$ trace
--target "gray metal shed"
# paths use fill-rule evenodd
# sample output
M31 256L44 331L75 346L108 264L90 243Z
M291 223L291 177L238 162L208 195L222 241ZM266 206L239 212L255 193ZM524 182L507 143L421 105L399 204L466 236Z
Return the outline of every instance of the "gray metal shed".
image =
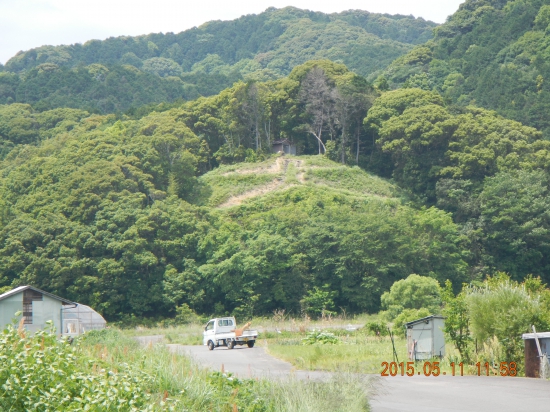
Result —
M56 330L61 332L63 323L62 309L65 307L76 307L78 304L31 286L21 286L0 295L0 327L4 327L12 322L17 311L22 313L18 320L24 318L24 325L27 330L34 332L46 327L46 322L51 320Z
M410 360L424 360L436 357L441 357L445 356L445 341L443 329L444 329L444 317L439 315L432 315L427 317L412 321L405 324L407 332L407 340L408 356Z

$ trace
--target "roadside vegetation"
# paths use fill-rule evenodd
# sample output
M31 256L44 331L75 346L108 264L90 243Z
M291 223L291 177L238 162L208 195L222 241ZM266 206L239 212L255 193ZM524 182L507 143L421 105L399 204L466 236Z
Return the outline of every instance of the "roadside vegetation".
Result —
M251 411L255 412L272 411L335 411L343 404L350 412L368 411L368 385L352 376L341 374L326 382L300 381L292 377L282 380L239 379L224 371L212 372L198 368L186 357L171 353L162 345L142 347L136 340L114 329L90 332L71 343L65 340L59 340L53 330L29 334L22 326L10 325L0 334L0 406L2 410L18 412L55 410L104 412L109 411Z
M518 377L524 374L524 358L522 334L530 332L533 324L539 332L550 329L550 289L538 278L529 277L522 283L513 281L503 272L482 282L467 284L456 294L448 281L443 288L435 279L414 274L393 284L389 291L382 296L382 310L378 314L346 317L345 313L336 314L330 292L318 289L303 300L302 316L296 317L288 315L283 310L275 311L271 317L257 317L250 320L260 333L257 343L273 356L289 362L300 370L319 370L335 372L377 374L381 372L383 362L408 362L405 323L434 314L443 314L445 318L446 349L444 358L434 358L429 362L438 362L441 373L452 374L451 362L455 364L455 373L460 374L457 364L463 363L464 375L485 374L476 364L488 365L492 376L500 370L501 362L515 362ZM121 331L126 336L163 335L163 343L202 345L202 333L207 317L201 318L188 309L180 309L179 325L148 328L132 328ZM422 371L424 361L415 363L416 370ZM251 318L241 318L241 324ZM398 358L394 357L393 346Z

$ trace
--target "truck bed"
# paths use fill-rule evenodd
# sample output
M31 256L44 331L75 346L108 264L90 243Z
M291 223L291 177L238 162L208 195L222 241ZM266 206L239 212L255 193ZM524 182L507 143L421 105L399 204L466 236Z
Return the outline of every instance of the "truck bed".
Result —
M228 332L215 334L214 337L217 340L232 339L236 341L246 341L250 339L254 339L258 336L258 332L255 330L244 330L241 336L236 336L235 332Z

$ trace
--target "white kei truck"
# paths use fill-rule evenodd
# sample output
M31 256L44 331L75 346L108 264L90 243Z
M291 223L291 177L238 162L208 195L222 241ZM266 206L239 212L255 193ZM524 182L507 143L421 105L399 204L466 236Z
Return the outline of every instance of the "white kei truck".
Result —
M237 345L241 346L245 344L250 348L253 348L258 335L257 330L250 330L245 327L244 329L236 329L236 321L234 317L212 318L206 325L203 334L203 345L208 346L208 350L214 350L215 347L223 346L227 346L228 349L233 349Z

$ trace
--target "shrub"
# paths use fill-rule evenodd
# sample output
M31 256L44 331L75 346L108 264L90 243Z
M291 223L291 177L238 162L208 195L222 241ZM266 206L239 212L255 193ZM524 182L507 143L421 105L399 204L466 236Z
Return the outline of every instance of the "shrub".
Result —
M412 321L426 317L432 314L429 310L425 308L419 309L404 309L394 320L394 329L405 333L405 324Z
M313 316L317 315L318 316L333 315L337 312L333 312L334 306L334 298L336 294L334 291L329 291L329 285L324 285L323 289L315 286L313 290L308 291L307 295L301 301L302 308L307 314Z
M530 326L534 325L540 330L544 330L550 327L548 316L548 308L543 302L540 294L530 292L525 285L510 280L507 275L500 274L493 278L489 278L481 287L469 287L466 291L466 299L470 320L470 326L473 336L480 342L484 342L496 336L504 350L504 361L512 361L519 362L522 358L523 342L521 338L522 333L529 332Z
M56 410L71 411L142 411L153 410L153 403L150 396L144 389L151 382L149 376L137 370L132 370L123 364L116 372L104 369L100 362L81 357L78 341L71 345L65 340L58 340L50 323L50 330L45 330L30 334L21 325L18 329L13 325L9 325L0 335L0 411L52 411Z
M188 305L189 304L184 303L176 308L176 317L175 319L177 323L186 324L197 323L201 323L201 317L194 312Z
M313 331L307 334L306 338L302 339L303 345L324 344L337 344L341 341L333 333L316 331Z
M385 323L378 321L371 321L373 322L368 322L365 326L368 331L373 333L374 335L381 336L386 336L389 334L388 329Z

